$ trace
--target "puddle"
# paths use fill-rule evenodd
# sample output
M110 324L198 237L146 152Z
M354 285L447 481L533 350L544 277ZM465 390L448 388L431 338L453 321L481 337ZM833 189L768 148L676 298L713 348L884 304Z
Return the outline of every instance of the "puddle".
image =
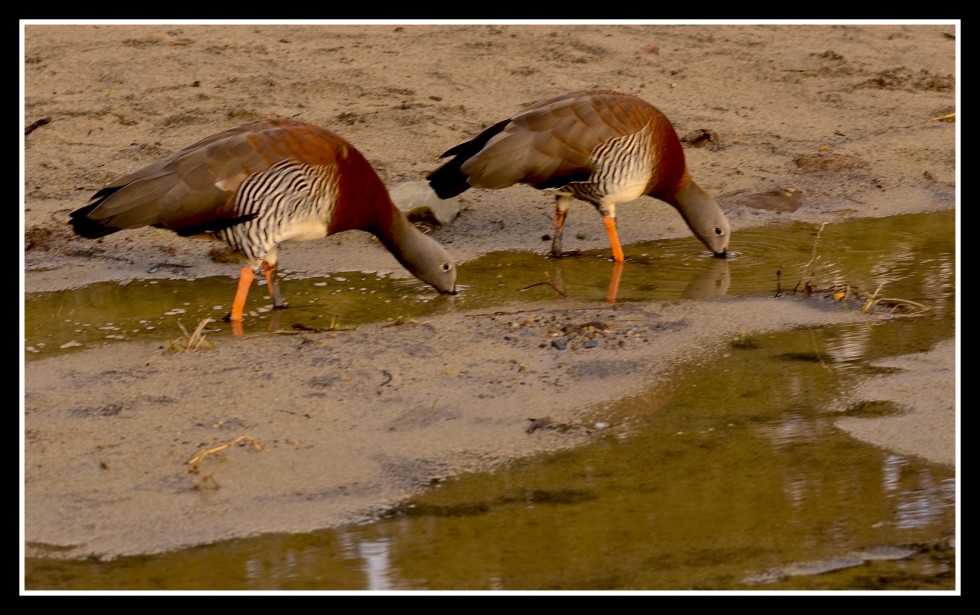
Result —
M864 220L822 228L803 223L739 231L731 259L715 259L692 238L632 244L621 272L615 299L620 302L651 301L804 291L804 282L811 281L817 290L839 286L852 294L871 293L880 288L882 297L900 297L940 311L954 308L935 299L953 294L955 263L953 236L954 212ZM274 311L264 281L257 281L246 307L245 333L298 328L319 330L401 319L417 319L446 310L491 308L515 300L553 299L558 295L584 301L606 301L617 269L604 249L555 260L530 252L499 252L460 265L460 294L454 297L437 296L420 281L355 272L341 272L326 278L305 278L286 269L281 287L289 308ZM32 293L25 298L25 358L29 360L122 340L159 341L162 345L182 335L181 325L191 332L205 317L215 320L207 328L211 340L230 334L230 324L219 321L228 314L238 279L230 277L135 281L127 284L99 283L69 291Z
M519 590L951 590L955 588L956 469L866 445L835 426L837 393L880 369L870 365L880 358L922 352L955 335L955 213L944 212L826 226L795 225L738 232L735 258L724 261L691 254L692 243L683 240L632 245L618 288L618 301L666 301L692 293L704 297L787 291L806 277L820 290L838 285L922 305L920 316L877 319L858 325L789 331L734 341L726 357L687 368L669 387L595 409L606 435L583 449L519 461L498 472L448 479L370 523L303 535L274 535L210 545L152 557L123 558L110 562L29 560L25 564L26 588L61 590ZM577 300L606 301L613 264L595 253L554 261L535 254L498 253L460 266L465 291L450 303L428 300L423 288L389 309L410 283L345 273L346 281L287 278L282 289L297 307L282 311L284 327L339 318L343 325L402 316L420 319L439 310L496 307L514 299L553 298L558 289ZM111 335L168 336L180 316L188 327L232 297L234 279L117 286L105 285L27 299L27 345L43 356L72 339L82 345L112 343ZM854 417L888 415L895 407L851 408ZM250 326L268 327L267 313L257 312ZM377 298L367 310L359 299L365 293ZM335 281L347 290L333 295Z

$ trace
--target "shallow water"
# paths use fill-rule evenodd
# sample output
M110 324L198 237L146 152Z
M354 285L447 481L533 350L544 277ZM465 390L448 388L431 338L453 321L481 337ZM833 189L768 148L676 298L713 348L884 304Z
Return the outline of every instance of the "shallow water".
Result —
M870 363L884 357L924 351L955 334L955 216L947 212L818 226L801 224L736 232L734 259L718 260L700 254L692 239L629 245L616 301L641 301L802 291L807 281L817 290L902 299L892 318L881 305L881 317L859 325L813 328L734 340L726 356L684 369L671 385L597 409L595 420L618 426L583 449L521 461L491 475L464 476L444 482L370 523L310 534L237 540L153 557L125 558L111 562L27 560L24 569L27 589L262 590L946 590L955 589L956 469L889 452L856 440L834 426L836 396L857 378L878 372ZM253 312L246 322L248 329L345 326L400 317L417 319L445 310L493 307L514 300L552 299L559 292L579 300L606 302L614 268L603 251L555 261L530 253L496 253L460 266L463 293L449 300L435 299L420 283L346 272L321 281L288 277L282 286L291 309ZM168 339L206 317L220 317L235 289L231 279L99 285L70 292L27 297L26 340L28 359L123 338ZM842 409L852 416L873 416L902 409L875 405ZM230 335L226 323L216 323L214 336Z
M615 298L618 302L649 301L803 291L802 282L811 281L819 290L841 284L854 292L872 293L880 285L889 296L901 287L896 284L918 268L937 277L923 280L915 295L902 298L920 302L934 300L954 280L953 212L854 222L824 228L804 223L740 231L733 244L732 259L718 259L705 252L694 238L633 244L630 248ZM563 259L549 259L541 253L499 252L460 265L459 296L442 297L414 278L392 278L359 272L340 272L326 278L305 278L285 269L281 286L290 309L274 311L263 280L255 283L246 306L245 333L298 328L318 330L376 322L417 319L444 311L488 308L514 300L552 299L559 295L586 301L608 300L616 268L605 249L569 256ZM228 314L237 284L237 267L230 267L229 277L133 281L127 284L99 283L69 291L32 293L25 298L25 360L123 340L171 341L182 336L183 328L191 332L204 319L213 319L205 331L215 340L231 333L230 325L220 320Z

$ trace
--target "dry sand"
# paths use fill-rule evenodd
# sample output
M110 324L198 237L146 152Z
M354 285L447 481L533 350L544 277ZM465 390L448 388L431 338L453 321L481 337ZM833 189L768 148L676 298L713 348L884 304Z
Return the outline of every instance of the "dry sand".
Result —
M728 210L737 244L739 229L791 220L817 223L955 208L956 122L939 118L956 112L956 23L857 25L72 25L28 24L24 34L24 127L40 122L24 139L24 291L61 290L98 281L144 278L161 257L189 265L188 276L236 275L238 268L209 260L210 244L151 229L120 233L96 243L71 237L66 216L104 183L216 131L265 116L296 118L334 128L365 154L388 185L418 180L438 165L441 152L536 99L575 89L602 88L637 93L662 108L686 142L691 174ZM852 320L861 316L800 301L724 298L611 308L557 302L526 313L453 313L401 327L367 326L353 331L237 339L208 352L163 354L156 344L126 343L28 363L24 367L25 535L28 555L75 557L149 553L271 531L308 531L366 518L443 476L493 467L516 457L586 443L601 404L649 389L678 365L721 350L733 334ZM921 357L895 359L930 394L903 398L915 406L908 417L841 425L873 443L942 463L955 463L955 343ZM552 203L541 193L519 188L464 193L459 220L433 233L458 259L462 278L467 261L494 249L546 250ZM386 251L360 232L282 248L283 266L312 276L356 269L406 275ZM641 199L618 210L623 245L689 233L675 211L654 199ZM558 322L607 322L609 343L585 352L556 352L547 343ZM605 248L597 214L584 204L569 215L565 249ZM525 432L529 409L573 429ZM189 464L194 453L244 437L241 445ZM891 383L870 383L853 395L878 397ZM935 437L902 439L911 430ZM791 199L772 196L790 188Z

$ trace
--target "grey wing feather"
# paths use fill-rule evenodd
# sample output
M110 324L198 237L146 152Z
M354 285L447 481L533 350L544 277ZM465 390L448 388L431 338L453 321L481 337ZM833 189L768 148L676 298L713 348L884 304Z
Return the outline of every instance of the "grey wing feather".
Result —
M468 176L471 185L483 188L502 188L518 183L526 183L539 188L551 188L586 179L592 172L591 154L596 147L608 139L622 136L622 122L610 121L602 116L611 109L606 105L597 105L593 97L560 98L540 103L515 116L500 133L490 140L479 154L463 164L462 169Z
M114 228L134 228L153 225L179 230L184 227L206 228L210 225L219 228L227 221L236 219L230 198L247 175L268 167L270 163L252 144L250 134L254 124L225 131L181 150L164 159L120 178L99 191L93 198L94 207L87 216Z

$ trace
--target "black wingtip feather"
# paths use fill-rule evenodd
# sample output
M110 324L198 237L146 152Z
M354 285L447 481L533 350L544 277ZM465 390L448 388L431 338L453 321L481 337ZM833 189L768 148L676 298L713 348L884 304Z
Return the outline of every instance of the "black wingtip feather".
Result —
M465 176L462 172L460 167L466 158L457 156L428 175L426 178L433 190L440 199L447 199L459 195L470 187Z
M109 235L121 229L105 225L98 221L87 216L101 203L101 200L73 211L69 215L69 223L73 228L75 233L80 236L91 239L95 239Z
M491 138L502 131L511 120L507 119L499 122L481 132L477 137L455 146L444 153L440 158L455 157L425 177L440 199L447 199L458 195L470 188L467 176L462 172L461 167L466 161L480 152Z

